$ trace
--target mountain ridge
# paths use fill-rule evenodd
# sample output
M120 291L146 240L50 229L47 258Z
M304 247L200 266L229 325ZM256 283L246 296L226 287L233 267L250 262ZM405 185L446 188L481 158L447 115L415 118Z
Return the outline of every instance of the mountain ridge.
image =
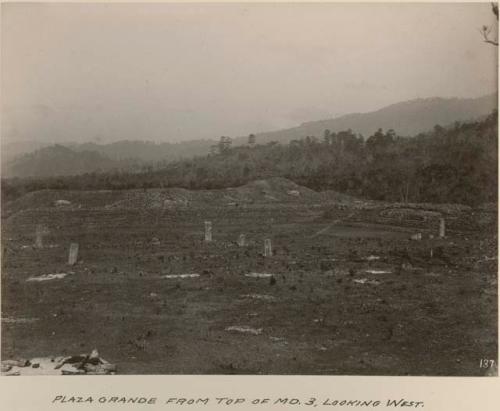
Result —
M38 176L43 177L125 169L137 168L141 166L167 164L172 162L209 154L212 146L217 144L217 140L193 140L173 143L142 140L123 140L102 145L94 142L59 144L42 147L32 144L37 150L30 153L18 154L13 158L9 158L4 152L5 145L2 146L2 175L9 177L21 177ZM358 135L362 135L367 138L379 129L394 130L397 135L404 137L414 136L433 129L436 125L451 126L457 122L475 121L489 115L498 105L497 93L475 98L446 98L440 97L420 98L392 104L371 112L361 113L352 113L329 119L305 122L296 127L255 134L257 144L264 144L275 141L284 144L310 136L322 138L326 130L337 132L349 130ZM233 146L245 146L249 137L238 137L233 139ZM63 146L70 151L62 150Z
M255 133L258 142L263 143L274 141L282 143L308 136L322 137L323 133L328 128L332 133L350 129L357 134L362 134L365 138L374 133L380 128L387 130L392 128L398 135L409 137L431 130L435 125L447 126L457 121L472 121L489 114L498 107L498 99L497 92L483 96L474 98L460 98L456 97L448 98L440 97L420 98L394 103L373 111L351 113L327 119L304 122L295 127L259 133ZM237 137L237 144L248 137Z

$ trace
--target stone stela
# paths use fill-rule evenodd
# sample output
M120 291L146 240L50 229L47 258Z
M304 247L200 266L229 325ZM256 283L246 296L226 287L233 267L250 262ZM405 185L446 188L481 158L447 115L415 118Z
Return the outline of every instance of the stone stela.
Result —
M47 233L48 235L48 228L44 225L40 224L36 226L35 237L35 247L38 248L43 248L43 238Z
M238 239L238 245L239 247L243 247L246 246L246 241L245 234L240 234L239 238Z
M265 257L269 257L272 256L272 251L271 240L269 239L265 239L264 246L264 255Z
M439 236L440 238L444 238L445 236L445 219L443 218L440 219L439 232Z
M79 245L76 243L71 243L70 245L68 263L69 265L73 265L76 264L78 257Z
M209 221L205 221L205 241L207 242L211 242L212 240L212 223Z

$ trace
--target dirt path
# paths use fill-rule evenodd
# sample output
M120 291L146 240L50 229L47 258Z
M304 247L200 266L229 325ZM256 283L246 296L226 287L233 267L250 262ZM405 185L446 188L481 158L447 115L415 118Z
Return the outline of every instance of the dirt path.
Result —
M326 233L328 230L334 226L339 224L345 222L354 216L357 213L352 213L348 215L348 216L341 219L337 219L335 220L326 227L320 230L314 234L309 237L311 239Z

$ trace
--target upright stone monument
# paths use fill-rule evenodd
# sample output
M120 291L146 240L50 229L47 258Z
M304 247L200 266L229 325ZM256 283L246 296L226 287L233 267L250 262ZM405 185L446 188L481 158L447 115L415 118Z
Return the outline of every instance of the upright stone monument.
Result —
M266 257L268 257L272 256L272 251L271 240L269 239L265 239L264 250L264 256Z
M76 243L71 243L70 245L68 263L69 265L73 265L76 264L78 257L79 245Z
M211 242L212 240L212 223L209 221L205 221L205 241L207 242Z
M439 238L444 238L445 236L445 219L443 218L440 219L439 234Z
M35 246L37 248L43 248L43 234L39 231L38 230L36 231Z
M38 248L43 248L43 239L44 235L48 234L48 229L45 225L41 224L36 225L35 236L35 247Z
M240 234L239 238L238 239L238 245L239 247L243 247L246 246L246 241L245 234Z

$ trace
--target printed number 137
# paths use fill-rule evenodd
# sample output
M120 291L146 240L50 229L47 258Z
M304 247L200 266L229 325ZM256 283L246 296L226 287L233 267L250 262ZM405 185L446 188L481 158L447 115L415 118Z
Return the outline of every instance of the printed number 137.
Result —
M495 366L495 360L489 359L491 360L485 359L480 359L480 368L490 368Z

